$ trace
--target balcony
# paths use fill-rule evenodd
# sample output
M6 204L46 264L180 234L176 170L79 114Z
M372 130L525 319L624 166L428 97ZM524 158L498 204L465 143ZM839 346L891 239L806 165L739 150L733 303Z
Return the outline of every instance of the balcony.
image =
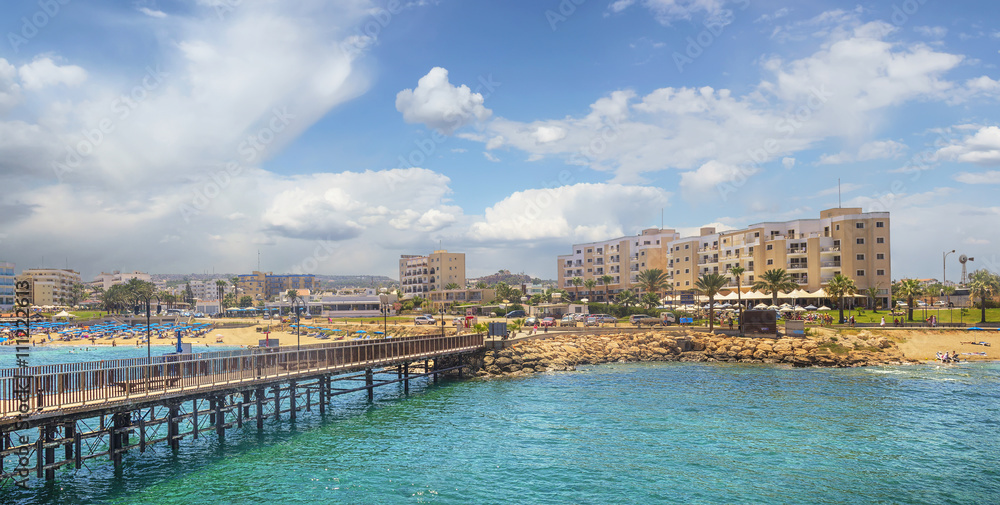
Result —
M808 267L806 262L793 262L788 264L788 268L789 270L800 269L807 269Z
M821 268L838 268L842 265L840 261L829 261L827 262L822 262L821 264Z
M840 252L840 247L838 246L828 246L830 247L825 247L821 248L821 253L833 253Z
M787 249L787 254L790 255L803 255L807 254L807 249L803 247L804 248L791 248Z

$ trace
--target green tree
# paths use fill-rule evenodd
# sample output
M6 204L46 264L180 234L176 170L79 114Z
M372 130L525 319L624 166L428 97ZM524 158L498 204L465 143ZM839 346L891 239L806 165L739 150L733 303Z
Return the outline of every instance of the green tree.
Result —
M248 295L244 295L239 298L239 305L241 308L245 308L253 306L254 301L252 296Z
M608 294L609 285L613 282L613 277L610 275L602 275L600 278L601 282L604 286L605 294L604 298L605 302L611 302Z
M69 302L69 306L74 306L79 305L80 301L84 299L87 293L87 288L81 283L73 283L70 289Z
M232 287L232 291L235 298L238 292L238 288L240 280L240 276L235 276L230 278L230 283Z
M956 290L954 286L945 286L942 291L942 293L946 298L947 301L946 304L949 308L951 307L950 296L954 295L955 291Z
M484 281L480 281L475 284L476 289L486 289L488 288L488 284Z
M642 306L648 309L654 309L660 305L660 300L659 296L655 293L650 293L648 292L643 294L640 301Z
M298 299L298 294L297 290L293 289L289 289L286 293L286 295L289 300L290 301L294 301L297 297Z
M588 297L592 297L592 293L594 288L597 284L596 280L591 278L584 281L584 285L587 289Z
M779 268L765 271L753 285L752 289L768 294L772 294L772 305L777 305L779 292L789 292L798 288L797 284L791 281L790 275L783 269Z
M969 285L970 295L980 298L981 319L981 323L986 323L986 312L987 300L993 298L1000 290L1000 276L984 269L980 269L972 273L969 277L970 281Z
M877 313L878 307L877 301L879 293L879 288L878 285L867 288L864 292L870 305L870 307L874 313Z
M943 285L939 283L935 283L930 285L925 288L925 295L931 299L929 301L932 306L935 302L935 298L939 298L942 294L944 289Z
M218 300L222 303L224 299L224 294L227 282L221 279L216 280ZM221 308L225 308L224 304Z
M920 283L914 279L904 279L895 286L893 290L895 295L906 298L907 302L908 320L913 322L914 299L923 295L923 289Z
M742 276L745 272L745 268L738 264L731 267L728 272L736 278L737 283L738 305L740 313L739 330L740 336L743 336L742 327L742 299L741 286Z
M836 274L829 282L826 289L828 295L832 298L836 298L839 311L839 321L844 322L843 297L853 295L857 292L857 289L854 280L841 274Z
M583 284L583 279L579 277L574 277L571 279L571 283L574 287L574 299L579 299L579 289Z
M452 282L445 285L444 288L446 290L453 290L460 289L460 286L456 283Z
M638 296L634 292L629 289L625 289L616 296L616 303L620 306L624 307L626 312L629 307L637 304L639 300Z
M712 273L701 275L701 277L695 281L695 289L708 297L709 305L709 314L710 332L714 332L714 299L720 289L728 283L726 277L720 274Z
M185 291L185 302L190 306L188 307L193 308L196 306L196 302L194 294L190 282L187 281Z
M641 289L646 293L653 293L659 296L661 292L665 290L669 284L668 274L661 269L655 268L640 271L637 275L637 281Z

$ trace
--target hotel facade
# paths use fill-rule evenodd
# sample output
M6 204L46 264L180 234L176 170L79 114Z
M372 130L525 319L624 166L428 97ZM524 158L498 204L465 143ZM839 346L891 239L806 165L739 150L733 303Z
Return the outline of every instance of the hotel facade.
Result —
M270 272L264 273L255 270L252 274L240 274L237 289L241 290L240 296L248 295L259 300L271 300L289 290L296 290L301 291L308 290L312 292L319 289L319 283L312 274L297 274L275 275Z
M888 212L863 213L861 208L838 208L821 211L818 219L758 223L739 230L719 231L710 227L702 228L698 236L681 237L672 229L648 229L635 236L574 245L572 254L557 256L558 285L572 293L587 291L573 285L572 278L594 279L598 285L589 296L598 301L605 301L605 287L609 297L628 289L637 290L636 277L641 270L658 268L666 272L672 286L667 291L668 297L689 300L695 293L695 281L704 274L715 273L729 276L730 280L722 294L735 290L737 284L727 271L737 264L745 269L741 282L744 292L767 270L784 268L802 290L815 291L827 285L837 273L853 279L859 292L876 286L882 298L888 298L891 287L890 221ZM602 281L604 274L613 278L606 286Z
M465 290L466 284L465 253L450 253L445 250L439 250L425 256L411 255L402 255L399 261L399 275L403 300L419 296L426 298L428 293L432 291L442 291L448 285L453 283Z
M15 280L28 280L31 284L31 294L32 304L36 306L50 306L69 305L72 300L73 285L81 284L81 273L67 269L26 269Z

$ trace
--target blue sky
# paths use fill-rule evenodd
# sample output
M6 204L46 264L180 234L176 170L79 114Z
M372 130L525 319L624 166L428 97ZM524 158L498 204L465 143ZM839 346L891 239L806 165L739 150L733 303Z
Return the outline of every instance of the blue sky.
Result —
M554 279L555 256L569 251L570 244L632 234L661 222L687 233L705 225L734 229L758 222L811 217L838 204L837 181L841 179L843 205L892 213L893 277L940 277L942 251L954 249L977 258L973 266L998 270L1000 162L998 117L1000 28L992 3L922 1L857 3L705 0L419 1L148 0L131 2L54 0L0 6L0 173L6 182L0 198L0 258L24 267L69 265L87 276L113 269L159 272L245 272L256 268L259 250L263 270L326 274L395 274L398 255L430 252L440 246L467 253L470 277L505 269ZM951 272L958 272L957 254L949 257Z

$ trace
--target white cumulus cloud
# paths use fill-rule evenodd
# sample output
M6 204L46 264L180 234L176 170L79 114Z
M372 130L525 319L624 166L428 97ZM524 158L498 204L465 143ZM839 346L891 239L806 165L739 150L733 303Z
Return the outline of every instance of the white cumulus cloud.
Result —
M83 83L87 78L87 73L83 68L75 65L57 65L51 58L43 57L21 66L18 70L19 76L24 88L28 90L36 90L52 85L61 84L72 87Z
M940 159L970 163L987 166L1000 165L1000 127L994 126L982 127L973 135L965 138L958 142L940 149L936 152L936 156Z
M484 107L484 99L481 94L472 92L467 85L455 86L448 81L448 71L440 67L434 67L424 76L420 78L416 89L404 89L397 94L395 108L400 112L407 123L421 123L449 135L461 127L480 121L484 121L490 117L491 111Z

